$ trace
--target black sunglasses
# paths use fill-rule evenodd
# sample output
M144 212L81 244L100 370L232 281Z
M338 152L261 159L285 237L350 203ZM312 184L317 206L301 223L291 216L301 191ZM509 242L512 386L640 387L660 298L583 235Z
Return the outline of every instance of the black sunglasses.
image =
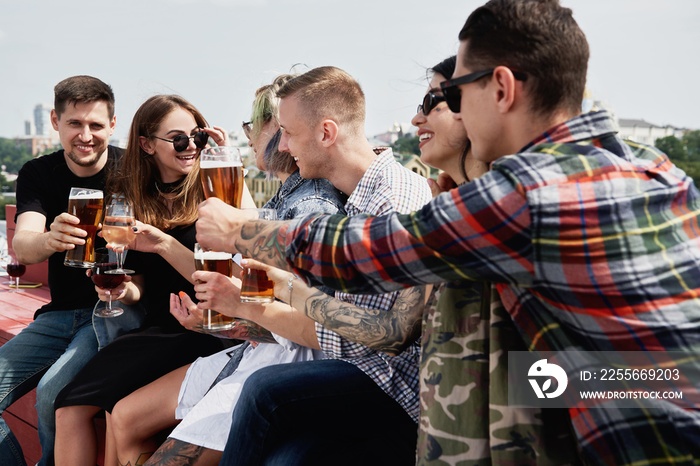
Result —
M183 134L175 136L172 140L170 140L155 136L152 137L160 140L172 143L175 151L180 152L184 151L188 148L190 139L193 139L196 147L200 149L204 148L208 142L209 136L205 131L199 131L192 136L188 136Z
M448 106L453 113L460 113L461 101L461 91L458 86L471 83L480 79L493 73L494 69L482 70L445 81L441 83L441 88ZM516 80L525 81L527 80L527 74L517 71L511 70Z
M447 99L443 96L436 95L429 91L425 96L423 100L422 104L418 105L417 109L417 113L422 112L425 116L429 115L432 110L441 102L443 102Z
M252 121L247 121L249 122L243 122L242 124L242 128L246 137L249 139L251 138L252 125Z

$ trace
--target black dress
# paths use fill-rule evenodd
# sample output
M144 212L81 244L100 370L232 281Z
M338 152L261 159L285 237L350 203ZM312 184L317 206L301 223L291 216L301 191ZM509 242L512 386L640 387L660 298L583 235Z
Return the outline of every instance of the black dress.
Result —
M142 326L115 339L90 360L68 385L58 395L55 402L55 409L67 406L82 405L97 406L110 412L117 402L131 393L175 369L190 363L199 357L213 354L232 345L235 341L222 339L184 329L169 311L169 293L185 292L194 299L194 287L161 257L155 254L130 251L127 255L126 265L144 276L144 295L141 300L146 306L147 313ZM192 250L195 242L195 226L177 227L167 233Z

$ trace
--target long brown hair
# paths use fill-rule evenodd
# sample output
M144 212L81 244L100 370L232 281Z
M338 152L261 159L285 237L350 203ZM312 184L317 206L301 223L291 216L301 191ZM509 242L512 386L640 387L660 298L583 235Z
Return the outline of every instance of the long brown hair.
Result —
M150 137L157 132L162 121L175 109L181 108L191 113L199 127L207 127L207 122L198 110L182 97L174 95L156 95L144 102L135 114L130 128L128 145L118 170L112 171L107 183L107 193L122 193L133 204L136 219L165 231L180 225L190 225L196 221L198 214L197 205L205 199L200 180L200 167L198 158L192 170L187 174L173 194L171 211L167 205L156 183L161 181L158 169L152 157L142 149L139 140L141 136Z

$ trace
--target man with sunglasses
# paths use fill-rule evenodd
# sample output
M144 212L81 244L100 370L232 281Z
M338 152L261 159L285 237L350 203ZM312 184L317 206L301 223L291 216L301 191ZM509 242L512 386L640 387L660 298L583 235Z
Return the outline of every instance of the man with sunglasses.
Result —
M92 321L93 306L98 299L94 286L83 269L64 266L64 251L84 243L86 232L76 227L79 219L66 213L71 186L104 190L106 172L122 154L122 150L107 144L115 128L114 97L110 86L91 76L75 76L62 81L55 86L55 103L51 115L52 125L57 132L63 149L27 162L20 170L17 181L17 203L16 226L13 247L21 263L28 264L38 263L47 259L51 301L36 312L34 321L0 348L0 412L37 386L38 432L42 450L41 464L52 464L55 432L54 401L57 394L99 349ZM0 465L25 465L22 449L4 421L0 417Z
M349 291L372 289L383 292L407 285L464 279L494 281L507 312L529 351L626 351L649 355L651 351L677 354L669 367L696 371L700 337L700 306L696 305L700 286L700 193L690 178L656 149L617 138L611 116L606 112L580 114L589 56L587 40L568 10L553 0L492 0L472 13L462 29L455 77L442 85L448 104L465 126L476 158L492 163L489 174L441 196L415 214L353 219L331 216L301 219L290 223L256 224L257 235L241 242L237 233L247 224L244 214L229 220L231 238L236 238L235 249L278 267L288 266L311 282ZM697 382L684 382L681 388L688 403L654 400L621 410L613 401L601 401L594 410L585 405L570 406L561 434L574 433L579 461L594 464L692 464L700 455L700 415L697 404ZM488 462L493 451L510 452L514 464L534 464L533 438L496 431L499 419L485 400L478 410L467 404L446 406L445 431L437 438L420 433L419 442L428 442L427 454L418 458L419 465L459 458ZM496 429L488 442L481 442L442 449L455 431L470 432L477 420ZM421 379L423 403L439 399L441 383L452 386L459 375L438 372ZM255 387L244 387L237 412L253 406ZM544 409L539 418L542 430L554 428L549 416L557 411ZM200 230L198 240L218 249L222 242ZM267 238L271 247L254 253L253 244L265 244ZM532 413L525 408L511 407L527 419ZM468 342L451 341L457 354ZM426 322L425 333L431 333L433 323ZM481 378L470 383L490 384ZM528 389L510 385L508 390Z

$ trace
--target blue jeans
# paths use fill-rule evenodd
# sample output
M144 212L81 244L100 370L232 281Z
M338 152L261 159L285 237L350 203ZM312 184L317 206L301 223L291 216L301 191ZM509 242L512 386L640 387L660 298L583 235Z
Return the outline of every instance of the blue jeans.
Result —
M59 392L97 351L97 342L92 323L93 308L70 311L52 311L40 315L16 336L0 348L0 416L8 406L36 387L37 393L38 432L42 451L41 465L53 464L53 454L55 431L54 399ZM0 466L25 465L24 457L20 446L4 420L0 417Z
M398 403L381 390L371 379L354 365L341 360L322 360L271 366L258 370L248 378L234 410L232 427L220 465L278 465L282 466L326 464L339 465L410 465L415 463L415 451L418 427Z

